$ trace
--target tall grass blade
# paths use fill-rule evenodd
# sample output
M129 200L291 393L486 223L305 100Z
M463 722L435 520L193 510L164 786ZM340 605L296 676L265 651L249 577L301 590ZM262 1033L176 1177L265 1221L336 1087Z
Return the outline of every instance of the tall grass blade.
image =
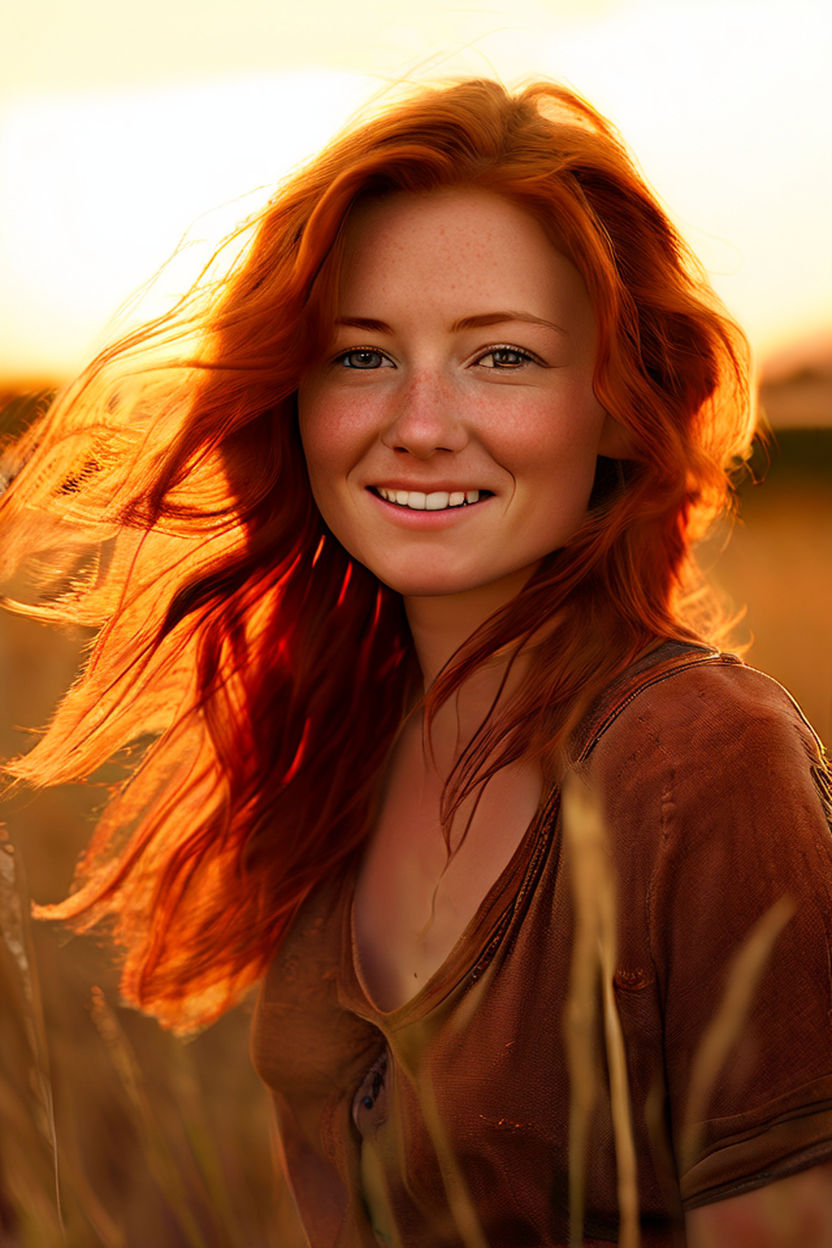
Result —
M581 1248L585 1210L585 1175L591 1119L600 1087L599 1056L597 1049L599 979L603 1030L610 1079L611 1105L617 1169L617 1186L621 1248L637 1248L640 1243L636 1155L632 1124L625 1049L613 991L613 980L616 964L616 890L603 816L597 796L573 774L564 785L562 813L563 836L570 869L575 911L575 927L568 993L563 1023L565 1049L570 1081L569 1168L570 1248Z
M602 948L604 1025L610 1073L612 1114L617 1166L617 1187L620 1221L619 1248L639 1248L640 1241L638 1207L637 1162L633 1132L625 1049L613 991L614 960L609 960Z
M425 1123L428 1128L440 1166L451 1213L465 1248L489 1248L475 1204L470 1194L460 1166L442 1121L429 1072L426 1065L421 1071L418 1078L420 1101Z
M234 1214L225 1174L218 1153L213 1132L207 1121L202 1097L193 1063L189 1058L186 1047L180 1042L171 1045L174 1088L178 1104L182 1107L185 1132L199 1172L211 1197L212 1209L216 1216L223 1242L233 1243L238 1234L237 1220Z
M29 1047L37 1099L38 1121L51 1151L56 1215L61 1234L65 1234L61 1190L59 1155L47 1040L39 982L28 923L28 899L22 865L18 862L14 847L4 827L0 824L0 929L5 947L18 974L23 1006L23 1021Z
M683 1172L694 1164L698 1155L708 1099L715 1083L741 1033L757 987L778 937L795 911L795 903L785 895L774 903L757 922L729 965L726 983L721 1002L702 1038L691 1065L687 1101L681 1134L680 1165Z
M145 1089L140 1068L129 1042L100 988L94 986L91 992L91 1011L94 1022L106 1046L143 1133L146 1158L151 1171L170 1208L192 1248L208 1248L207 1241L192 1211L187 1189L182 1176L182 1159L175 1158L155 1116Z
M421 1026L408 1029L406 1042L399 1041L397 1048L398 1063L412 1082L417 1092L424 1122L432 1143L440 1168L450 1212L465 1248L489 1248L476 1207L440 1114L426 1056L431 1042L432 1029L428 1022Z

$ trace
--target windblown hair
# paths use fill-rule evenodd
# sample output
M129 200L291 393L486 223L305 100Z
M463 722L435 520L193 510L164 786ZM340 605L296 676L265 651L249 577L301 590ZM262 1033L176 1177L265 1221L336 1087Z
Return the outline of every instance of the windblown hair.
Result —
M420 676L400 597L353 560L328 532L312 499L297 427L298 379L327 346L334 313L345 224L360 197L454 187L487 188L529 211L569 253L585 279L599 325L595 396L628 433L632 454L620 474L602 459L586 521L566 546L548 556L519 595L468 639L426 694L426 720L488 657L532 646L529 673L502 712L489 715L453 773L442 804L446 838L455 809L499 768L521 756L539 759L550 782L558 777L577 712L617 673L660 639L708 637L691 546L732 503L734 470L747 458L752 434L746 345L608 123L573 92L543 81L511 94L494 81L474 80L419 90L356 124L286 182L265 209L231 238L236 256L220 280L204 276L172 311L104 351L4 455L2 573L36 557L45 575L37 605L9 604L39 618L96 629L88 662L35 749L5 769L16 780L46 785L86 778L114 757L126 768L79 866L75 889L63 903L34 909L84 930L102 922L124 953L123 996L177 1030L186 1031L219 1017L262 974L305 896L355 858L371 827L384 765L405 715L421 698Z

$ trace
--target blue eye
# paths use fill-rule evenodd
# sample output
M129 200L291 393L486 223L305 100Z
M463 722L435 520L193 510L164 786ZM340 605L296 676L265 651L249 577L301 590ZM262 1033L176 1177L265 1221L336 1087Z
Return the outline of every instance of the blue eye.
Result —
M379 368L390 362L379 350L371 348L357 348L345 351L337 357L336 362L347 368L365 371Z

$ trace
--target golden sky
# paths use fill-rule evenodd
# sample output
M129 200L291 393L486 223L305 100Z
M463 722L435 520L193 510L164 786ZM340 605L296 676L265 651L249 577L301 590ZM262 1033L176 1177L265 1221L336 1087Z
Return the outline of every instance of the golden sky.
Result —
M315 150L367 97L397 79L496 73L508 83L542 74L569 82L616 122L645 172L763 357L781 345L832 328L832 160L830 154L832 8L826 0L509 0L451 8L434 0L294 0L145 0L138 6L103 0L31 0L9 7L4 33L4 70L0 87L0 375L19 379L74 371L101 340L116 308L157 270L187 231L190 245L159 286L159 299L180 289L216 240L293 164Z

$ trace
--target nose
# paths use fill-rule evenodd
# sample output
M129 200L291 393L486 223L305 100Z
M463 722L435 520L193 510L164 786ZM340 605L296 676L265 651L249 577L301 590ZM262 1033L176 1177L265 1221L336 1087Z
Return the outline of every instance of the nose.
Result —
M460 411L460 396L454 396L450 388L434 375L412 376L399 395L390 419L381 436L383 444L394 450L407 452L420 459L428 459L439 451L458 452L465 446L468 440L468 434Z

